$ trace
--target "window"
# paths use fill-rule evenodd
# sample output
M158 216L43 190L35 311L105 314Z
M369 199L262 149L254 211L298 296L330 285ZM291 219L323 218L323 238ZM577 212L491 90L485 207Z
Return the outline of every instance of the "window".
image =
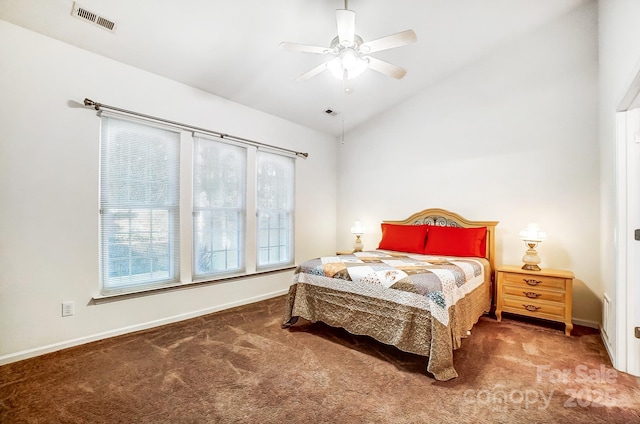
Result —
M179 134L173 131L109 117L102 117L100 204L101 244L101 267L103 291L108 292L129 290L140 285L160 284L178 281L179 215Z
M194 262L193 266L195 277L200 277L208 275L239 272L244 270L245 232L245 182L247 157L245 148L203 138L196 137L194 145L193 199L194 251Z
M294 158L258 149L252 145L193 134L153 123L101 112L100 211L100 265L102 297L200 281L212 280L286 267L293 264L294 190L295 167Z
M259 268L277 265L293 264L293 229L294 207L294 159L271 153L259 151L257 155L257 222L258 264Z

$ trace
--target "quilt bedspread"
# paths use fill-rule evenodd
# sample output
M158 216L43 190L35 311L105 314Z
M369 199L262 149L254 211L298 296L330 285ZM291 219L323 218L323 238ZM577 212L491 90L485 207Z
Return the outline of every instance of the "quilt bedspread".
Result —
M483 313L489 310L491 294L489 279L489 266L486 260L475 258L448 258L379 251L366 251L353 254L318 258L304 262L296 269L285 305L284 326L290 326L300 317L313 321L321 321L333 326L342 327L354 334L368 335L382 342L396 346L401 350L429 357L427 369L438 381L457 377L453 364L453 350L460 347L460 341Z
M448 308L474 289L484 282L484 268L482 263L475 259L456 258L403 254L381 251L365 251L346 255L318 258L307 261L300 265L294 274L300 279L303 274L317 275L354 282L350 285L342 285L345 289L378 296L387 291L383 297L391 297L409 305L429 309L436 319L445 325L448 324ZM419 295L417 296L405 296L384 289L393 289Z

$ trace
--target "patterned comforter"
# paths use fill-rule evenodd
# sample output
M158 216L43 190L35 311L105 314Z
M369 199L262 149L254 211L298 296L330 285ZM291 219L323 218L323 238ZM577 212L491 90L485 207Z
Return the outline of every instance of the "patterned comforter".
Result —
M490 272L488 262L481 258L448 258L380 251L366 251L349 255L318 258L304 262L295 271L285 306L284 327L291 325L300 317L313 321L321 321L333 326L342 327L354 334L364 334L408 352L429 356L427 369L436 379L445 380L456 377L452 351L460 346L460 342L481 315L489 310L491 302Z

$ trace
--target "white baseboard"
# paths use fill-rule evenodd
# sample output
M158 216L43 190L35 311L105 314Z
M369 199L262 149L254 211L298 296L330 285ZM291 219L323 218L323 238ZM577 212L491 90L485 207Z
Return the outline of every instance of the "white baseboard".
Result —
M194 311L160 319L95 334L26 350L1 356L0 357L0 366L60 350L88 343L133 332L148 329L205 315L223 310L258 302L286 294L289 288L258 296Z
M587 320L577 319L573 318L572 321L575 324L583 326L600 330L602 333L600 323L598 322Z

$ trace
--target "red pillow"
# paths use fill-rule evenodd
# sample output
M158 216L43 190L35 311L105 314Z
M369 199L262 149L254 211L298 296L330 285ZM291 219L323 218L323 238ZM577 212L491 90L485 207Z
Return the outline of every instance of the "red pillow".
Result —
M486 235L487 231L486 227L474 228L468 228L437 226L431 226L428 230L428 238L423 253L431 255L459 256L464 257L485 257L486 251Z
M378 248L382 249L413 253L422 253L425 247L425 242L427 238L428 225L403 225L382 223L382 238Z

